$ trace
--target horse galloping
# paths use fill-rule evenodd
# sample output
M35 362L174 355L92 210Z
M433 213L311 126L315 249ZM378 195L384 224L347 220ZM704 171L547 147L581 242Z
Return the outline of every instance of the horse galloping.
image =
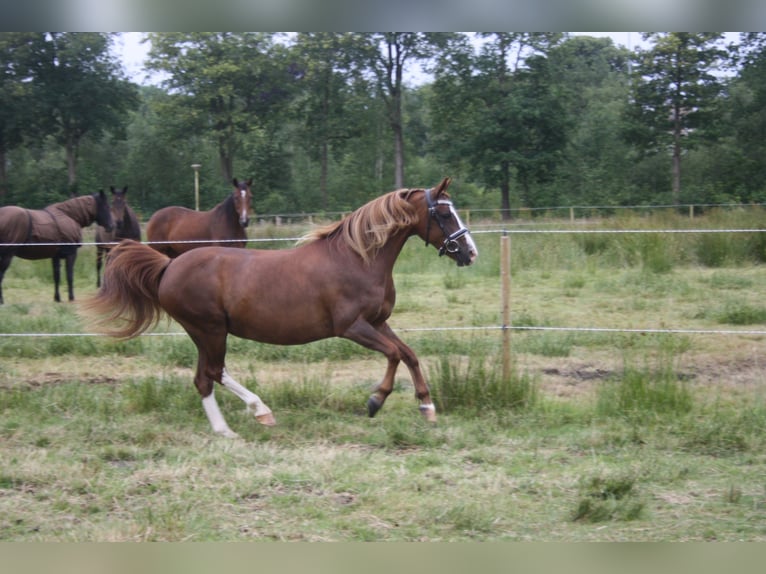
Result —
M235 190L211 210L201 212L178 206L171 206L160 209L151 216L146 227L147 242L155 249L171 257L175 257L189 250L205 246L218 245L237 247L246 247L247 234L245 230L249 223L249 217L252 207L251 179L241 182L234 178L232 182ZM230 240L242 240L240 242Z
M41 210L31 210L16 206L8 206L0 207L0 304L3 304L2 281L14 255L25 259L32 260L52 258L52 262L55 287L54 300L60 301L59 287L60 279L60 260L65 259L66 274L68 286L68 296L70 301L74 300L73 285L73 271L78 249L82 240L82 228L95 222L109 230L114 227L107 197L101 189L97 194L78 197L50 205Z
M111 210L114 227L112 231L107 231L104 227L99 225L96 230L95 239L97 250L96 260L97 288L101 282L101 272L103 259L112 247L107 244L118 242L123 239L132 239L140 242L141 236L140 224L136 214L127 203L126 196L128 189L127 185L121 190L116 190L114 186L109 186L112 194Z
M164 312L177 321L189 335L198 349L198 363L194 383L202 398L203 408L214 432L229 437L238 436L228 427L214 396L215 381L239 396L261 424L275 424L273 413L258 396L239 384L227 371L225 361L227 335L280 345L296 345L331 337L346 338L386 356L389 364L382 380L367 401L368 414L373 417L393 390L396 369L402 360L410 371L421 413L430 421L436 421L435 409L415 352L397 337L387 323L395 304L395 289L392 274L394 264L407 239L415 234L461 265L472 265L479 251L459 217L446 191L450 181L447 177L434 189L399 189L371 201L340 221L312 232L293 248L280 250L236 249L221 247L197 248L172 259L140 243L125 241L112 250L105 269L104 283L95 296L84 303L83 310L95 319L96 327L109 335L122 338L133 338L155 324Z

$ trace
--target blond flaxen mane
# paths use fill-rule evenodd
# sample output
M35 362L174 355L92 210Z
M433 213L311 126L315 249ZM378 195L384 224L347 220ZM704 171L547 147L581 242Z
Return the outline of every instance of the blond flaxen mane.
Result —
M412 225L417 221L416 207L408 200L414 189L400 189L386 194L367 203L340 221L316 229L303 236L299 243L307 243L320 239L339 238L363 259L366 264L371 260L394 232Z

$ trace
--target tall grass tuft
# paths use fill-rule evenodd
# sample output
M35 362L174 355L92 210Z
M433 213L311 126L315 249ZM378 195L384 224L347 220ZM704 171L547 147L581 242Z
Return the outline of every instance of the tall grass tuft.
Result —
M743 405L724 404L719 401L696 417L684 419L679 428L681 436L681 448L688 451L713 456L729 456L750 450L762 451L766 440L761 429L766 428L766 406L762 399Z
M635 421L643 421L652 416L665 415L680 415L689 413L693 406L693 398L691 392L677 374L668 361L661 362L656 368L646 364L641 368L626 364L621 374L606 380L597 390L597 413L602 416L624 418Z
M315 411L319 409L335 412L352 413L363 412L366 396L352 389L336 387L330 384L329 377L305 377L298 381L284 381L269 386L267 393L269 406L277 410L290 409ZM251 382L247 385L258 392L256 383Z
M508 379L503 378L498 357L488 357L480 352L470 356L466 361L443 356L436 367L431 370L430 376L432 396L437 407L441 412L467 412L476 413L528 409L537 402L537 386L531 376L514 371Z
M634 488L635 478L631 476L602 476L598 475L582 482L581 487L582 495L572 516L573 521L593 523L616 520L625 521L634 520L640 518L645 506L644 502L637 496Z

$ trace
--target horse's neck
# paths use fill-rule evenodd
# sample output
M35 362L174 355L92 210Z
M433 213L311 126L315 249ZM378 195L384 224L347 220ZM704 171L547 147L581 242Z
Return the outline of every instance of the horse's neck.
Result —
M236 222L238 218L236 212L233 202L234 201L231 195L229 195L221 202L215 206L212 210L216 215L221 217L227 220L229 219Z
M49 206L48 210L56 210L64 214L78 223L82 227L89 225L95 220L95 210L93 205L94 199L89 196L75 198Z
M370 258L369 263L365 263L359 254L355 253L351 247L338 237L334 237L331 241L336 241L341 248L348 251L361 266L365 266L374 273L384 276L390 276L396 261L409 237L413 234L411 230L401 229L391 234L385 244Z

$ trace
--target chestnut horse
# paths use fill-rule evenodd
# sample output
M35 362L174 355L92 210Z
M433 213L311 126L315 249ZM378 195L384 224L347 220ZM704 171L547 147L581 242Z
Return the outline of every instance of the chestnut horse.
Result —
M25 259L34 260L51 258L55 285L54 300L59 302L60 265L61 259L65 259L66 275L68 286L68 297L70 301L74 300L73 285L73 271L78 249L82 240L82 228L95 222L109 230L114 227L107 197L101 189L97 194L78 197L50 205L41 210L30 210L15 206L0 207L0 304L3 304L2 281L14 255Z
M124 241L110 252L101 289L82 308L94 318L98 329L112 336L130 339L157 323L163 311L180 323L198 348L198 363L194 381L213 431L228 437L237 436L226 423L214 396L214 382L218 382L242 399L259 422L268 425L276 424L272 412L257 395L236 382L225 368L227 334L262 342L283 345L302 344L330 337L342 337L384 354L389 362L385 375L368 400L368 415L374 416L392 391L398 363L404 361L412 377L421 413L430 421L436 421L435 408L415 353L393 333L387 322L396 301L392 272L394 264L407 239L415 234L462 266L473 263L478 254L475 244L446 193L450 181L447 177L435 189L402 189L385 194L358 209L342 220L308 234L295 248L280 250L235 249L223 247L198 248L172 259L140 243Z
M116 190L114 186L109 186L112 194L111 210L114 226L113 231L108 231L103 227L99 225L96 230L95 239L97 250L96 262L97 288L101 283L101 270L104 257L113 246L108 243L114 243L124 239L132 239L140 242L141 232L139 221L135 213L127 203L126 196L128 189L126 185L121 191Z
M251 179L241 182L234 178L233 182L234 189L230 195L211 210L201 212L178 206L171 206L160 209L151 216L146 227L147 242L155 249L171 257L175 257L186 251L203 246L219 245L246 248L247 235L245 229L249 223L249 216L252 206Z

